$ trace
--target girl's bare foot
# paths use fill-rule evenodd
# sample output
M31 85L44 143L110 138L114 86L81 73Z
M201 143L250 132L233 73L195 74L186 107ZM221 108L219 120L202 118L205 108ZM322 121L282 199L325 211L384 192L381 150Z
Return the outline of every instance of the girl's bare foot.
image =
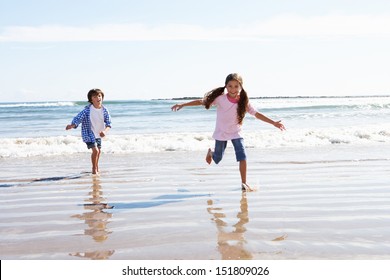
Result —
M212 151L209 147L209 149L206 156L206 162L209 164L211 164L212 160L212 154L213 156Z
M245 183L242 183L242 191L251 192L255 190L253 189Z

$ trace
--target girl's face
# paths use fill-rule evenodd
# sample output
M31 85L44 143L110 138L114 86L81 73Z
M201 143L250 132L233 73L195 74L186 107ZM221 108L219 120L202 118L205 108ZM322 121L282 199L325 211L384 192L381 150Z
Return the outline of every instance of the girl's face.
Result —
M103 99L102 95L99 92L99 94L92 96L92 103L95 108L101 108Z
M241 86L239 82L235 80L232 80L227 83L226 88L228 93L231 97L236 98L240 92L241 90Z

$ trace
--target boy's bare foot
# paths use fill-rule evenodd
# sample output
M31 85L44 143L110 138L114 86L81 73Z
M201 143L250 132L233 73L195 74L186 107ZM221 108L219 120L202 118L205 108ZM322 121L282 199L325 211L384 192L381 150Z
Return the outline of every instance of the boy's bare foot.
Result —
M212 151L209 147L209 149L206 156L206 162L209 164L211 164L212 160Z

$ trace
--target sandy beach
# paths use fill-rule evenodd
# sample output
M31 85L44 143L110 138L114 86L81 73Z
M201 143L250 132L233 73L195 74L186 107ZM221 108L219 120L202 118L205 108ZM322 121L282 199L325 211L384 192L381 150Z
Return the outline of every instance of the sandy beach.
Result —
M1 259L54 259L59 260L76 259L106 259L119 260L130 259L161 260L240 259L390 259L390 204L388 144L379 144L375 147L361 147L357 149L335 145L319 149L248 149L248 182L258 190L244 194L240 188L240 181L233 151L228 147L224 160L218 165L207 165L204 160L205 153L188 152L137 153L130 155L103 154L101 160L101 176L91 176L89 154L78 154L74 156L9 159L0 159L2 170L0 177L0 231Z

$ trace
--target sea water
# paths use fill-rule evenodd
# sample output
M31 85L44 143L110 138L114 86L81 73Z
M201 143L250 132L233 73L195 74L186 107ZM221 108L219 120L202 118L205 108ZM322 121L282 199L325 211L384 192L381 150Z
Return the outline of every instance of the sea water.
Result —
M104 101L112 116L112 128L103 142L102 176L90 176L89 152L80 137L80 128L66 131L65 127L87 102L0 103L0 212L1 259L165 259L221 259L225 258L284 259L389 259L390 194L388 184L390 153L390 97L317 97L312 98L263 98L249 100L258 111L275 120L282 120L287 130L281 131L248 115L244 120L243 131L248 157L248 182L258 190L252 193L241 193L240 178L232 149L226 153L223 161L218 165L207 165L204 159L207 149L213 145L212 133L215 125L215 108L206 111L203 107L188 107L176 112L171 111L171 106L184 100ZM114 208L97 208L106 203Z
M271 125L260 121L247 114L243 126L243 134L247 148L321 148L338 145L348 148L367 147L390 143L390 96L376 96L372 97L298 97L254 98L250 99L251 104L263 114L276 121L281 119L287 130L282 132ZM112 128L103 142L103 152L113 154L148 153L170 151L201 151L213 146L212 134L215 124L215 108L207 110L203 107L186 107L177 112L172 112L171 108L174 104L189 101L187 100L141 100L113 101L105 100L104 105L110 112L112 119ZM66 131L64 127L89 103L77 101L71 102L0 103L0 158L16 158L36 156L55 156L89 152L80 137L80 128Z

